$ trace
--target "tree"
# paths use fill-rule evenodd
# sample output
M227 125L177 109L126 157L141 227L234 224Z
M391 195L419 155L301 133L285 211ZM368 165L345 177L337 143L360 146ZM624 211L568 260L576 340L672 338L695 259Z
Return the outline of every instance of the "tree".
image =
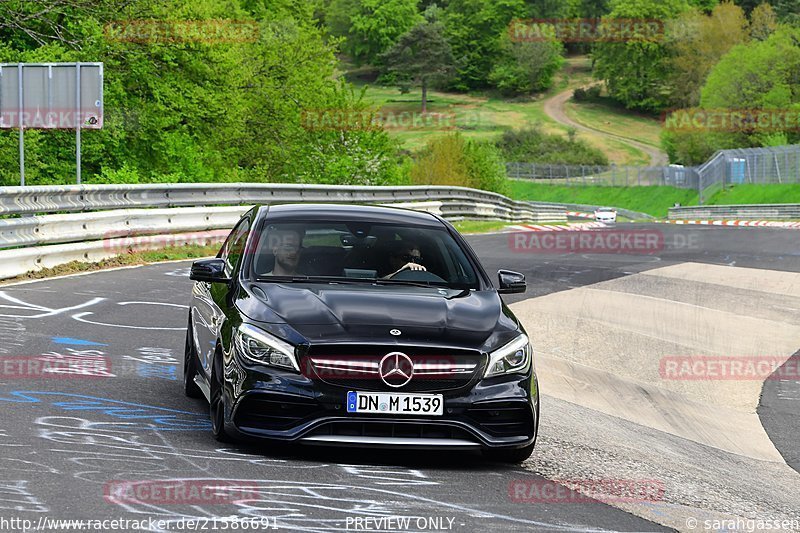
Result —
M490 143L464 139L459 133L433 138L419 154L409 172L412 183L418 185L454 185L482 189L508 195L508 181L502 157L496 147Z
M82 135L84 181L88 183L128 183L162 181L270 181L381 184L398 183L400 175L395 145L381 128L342 130L309 128L302 118L308 114L340 111L360 113L366 108L359 95L335 79L336 49L314 22L312 9L301 0L245 0L221 3L217 0L132 0L128 4L106 3L101 0L47 0L36 2L0 2L0 13L28 13L14 21L0 20L0 62L102 61L104 65L104 128ZM26 179L32 185L74 182L74 131L26 131ZM15 131L0 130L0 184L9 185L19 181ZM128 40L124 31L108 30L111 21L134 21L137 38ZM184 39L177 33L188 26L206 29ZM241 33L241 20L252 32Z
M442 20L445 30L445 37L452 47L456 68L456 74L451 84L453 88L460 90L478 89L490 86L489 74L503 54L500 37L507 34L512 19L529 17L528 7L524 0L449 0L444 10Z
M751 20L751 38L758 40L764 40L770 36L777 28L778 24L777 16L770 4L765 3L757 6L752 12L750 16Z
M536 92L545 90L552 85L554 75L563 63L562 53L563 49L562 44L554 39L545 41L513 42L507 34L501 37L501 48L504 54L489 74L489 81L502 92L507 95Z
M643 34L623 42L600 42L596 44L593 56L595 63L595 76L605 81L610 96L623 104L626 108L652 112L660 110L668 106L669 98L671 92L668 80L670 73L670 53L663 39L656 35ZM690 9L686 0L613 0L611 14L602 20L615 19L652 19L664 21L673 19Z
M568 130L566 138L559 134L550 134L543 132L538 124L533 125L517 130L508 130L504 132L501 138L496 141L496 145L500 151L505 161L566 164L575 165L608 165L609 161L605 153L582 140L576 138L576 131L572 129Z
M764 41L753 41L735 46L712 69L701 92L700 108L706 110L740 112L744 110L758 110L764 113L756 117L762 122L744 122L733 131L691 131L687 132L665 131L662 141L672 160L683 157L683 164L700 162L716 150L726 148L768 146L777 142L794 143L800 142L800 135L797 131L797 117L800 113L800 79L797 74L800 70L800 28L781 27ZM733 128L728 126L722 130Z
M741 8L731 3L724 3L716 6L709 16L694 10L683 14L671 24L670 39L667 44L672 56L669 61L670 72L669 81L672 90L671 105L678 107L695 107L700 101L700 92L708 74L717 62L734 46L748 41L748 22Z
M387 51L382 57L383 62L387 65L387 72L394 77L401 89L407 91L410 86L420 86L422 90L422 113L427 113L427 89L433 84L445 83L451 78L454 72L452 50L443 35L443 28L440 23L433 21L427 21L417 25L399 38L398 42Z
M342 50L349 55L359 64L377 64L381 54L390 48L400 36L422 21L423 17L418 10L419 0L332 0L326 19L330 30L334 35L346 38Z

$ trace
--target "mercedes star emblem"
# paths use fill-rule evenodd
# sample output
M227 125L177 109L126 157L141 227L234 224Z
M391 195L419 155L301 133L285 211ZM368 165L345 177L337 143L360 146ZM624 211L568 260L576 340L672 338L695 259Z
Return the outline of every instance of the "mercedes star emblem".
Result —
M409 356L400 352L391 352L382 358L379 365L379 371L382 381L387 385L393 388L398 388L407 384L412 378L414 370L413 363Z

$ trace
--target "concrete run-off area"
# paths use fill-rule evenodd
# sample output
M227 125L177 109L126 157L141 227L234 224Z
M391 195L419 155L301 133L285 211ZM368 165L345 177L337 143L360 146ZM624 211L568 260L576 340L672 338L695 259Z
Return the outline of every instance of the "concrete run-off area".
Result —
M610 502L630 512L681 531L702 530L703 520L796 519L800 501L797 491L800 475L786 464L766 432L756 412L764 380L796 352L800 338L800 274L796 273L684 262L519 302L510 306L534 339L541 390L544 396L541 441L528 468L551 479L654 479L663 484L664 492L659 501ZM581 453L563 454L565 447ZM770 364L764 375L764 361Z

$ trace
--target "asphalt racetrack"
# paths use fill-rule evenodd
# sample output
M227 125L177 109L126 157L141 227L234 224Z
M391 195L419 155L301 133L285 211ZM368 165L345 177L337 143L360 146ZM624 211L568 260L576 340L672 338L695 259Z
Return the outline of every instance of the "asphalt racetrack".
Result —
M183 396L181 367L190 287L187 262L136 267L0 287L0 354L6 367L0 380L0 447L0 531L20 531L7 519L27 520L41 531L56 530L50 521L68 519L135 521L105 525L105 531L184 531L192 530L397 531L710 531L726 520L787 520L800 519L800 388L796 379L726 380L669 379L659 361L672 356L766 356L790 366L800 344L800 232L789 230L621 224L607 231L648 231L661 236L657 248L616 253L519 248L507 233L473 236L468 238L490 274L503 267L526 273L529 292L506 298L534 341L543 396L539 444L530 460L519 467L490 462L477 455L436 452L365 451L331 448L271 448L262 444L222 445L211 438L207 403ZM61 360L80 357L89 370L82 374L37 374L28 361ZM658 488L641 497L620 496L601 489L613 482ZM562 487L571 483L590 487L597 500Z

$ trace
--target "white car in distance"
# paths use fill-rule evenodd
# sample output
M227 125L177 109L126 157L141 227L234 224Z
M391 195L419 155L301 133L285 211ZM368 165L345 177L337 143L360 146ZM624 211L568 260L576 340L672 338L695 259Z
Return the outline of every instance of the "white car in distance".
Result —
M595 220L599 222L611 224L616 224L617 213L614 208L606 207L599 207L594 211Z

